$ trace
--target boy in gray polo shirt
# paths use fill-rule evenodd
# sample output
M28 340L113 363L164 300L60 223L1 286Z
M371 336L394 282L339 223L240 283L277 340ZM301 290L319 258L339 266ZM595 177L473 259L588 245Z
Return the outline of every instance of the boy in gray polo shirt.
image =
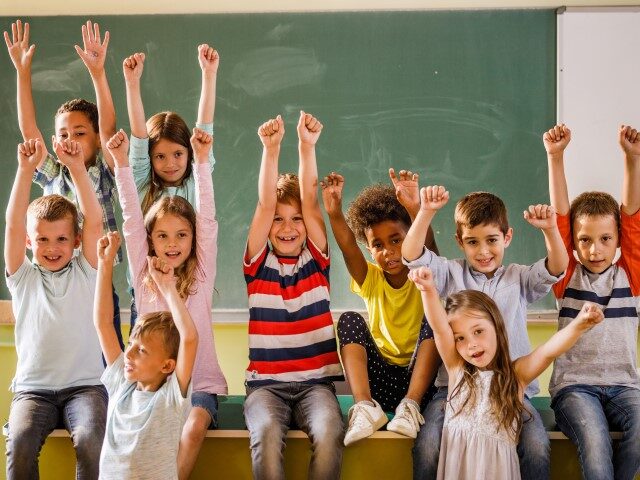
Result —
M424 238L433 217L448 201L449 193L441 186L432 186L421 189L421 208L402 245L403 261L412 269L427 265L432 270L439 295L443 297L465 289L479 290L489 295L497 304L506 322L510 353L513 359L530 353L531 349L527 333L527 305L545 296L567 267L568 259L555 219L555 211L547 205L531 205L524 216L529 223L542 231L547 249L547 257L529 266L513 264L503 265L504 252L512 240L512 231L508 223L506 207L498 197L488 192L475 192L467 195L458 202L455 209L456 239L465 256L465 259L451 260L438 256L424 247ZM435 383L439 390L424 410L425 425L421 430L413 447L414 478L436 478L440 441L444 418L443 402L447 399L447 372L441 367ZM524 403L532 418L524 422L518 446L522 479L545 479L550 475L549 441L541 418L528 400L539 391L537 381L533 381L526 389Z
M91 323L96 276L97 259L96 244L102 233L102 212L83 162L82 144L71 140L53 141L53 147L61 163L68 169L75 184L84 220L81 232L78 225L78 213L73 203L59 195L48 195L29 203L31 179L37 166L47 153L41 139L33 139L18 145L18 168L7 208L4 252L6 281L12 296L12 308L16 319L15 338L18 362L11 388L14 393L10 411L7 444L7 479L38 479L38 456L45 439L53 429L61 425L69 431L77 454L77 479L98 479L99 455L104 433L107 403L107 394L99 379L103 371L99 341ZM33 251L32 262L25 255L26 247ZM81 246L80 253L74 257L74 250Z
M584 192L569 203L564 170L563 153L571 138L571 131L564 125L557 125L543 135L549 166L550 198L558 213L558 223L570 260L565 278L553 287L559 306L559 328L565 328L586 301L598 303L604 311L605 320L582 338L566 353L556 359L549 388L558 426L576 444L584 479L633 479L640 468L640 377L637 366L638 302L640 292L640 132L628 126L619 127L618 138L624 154L624 178L621 207L610 194L602 192ZM622 438L614 450L608 430L622 431ZM618 245L620 249L620 258L614 263ZM578 260L572 255L575 249Z

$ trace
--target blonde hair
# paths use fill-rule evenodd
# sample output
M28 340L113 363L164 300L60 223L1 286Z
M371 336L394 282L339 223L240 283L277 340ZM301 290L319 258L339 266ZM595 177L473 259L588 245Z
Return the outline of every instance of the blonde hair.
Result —
M80 232L78 212L75 206L72 202L60 195L56 194L52 194L38 198L30 203L27 210L27 216L34 219L52 222L64 219L68 217L73 226L74 235L78 235Z
M142 315L135 324L130 334L130 338L143 338L153 333L157 333L161 336L163 344L170 358L176 360L179 353L180 335L170 312L163 311L161 312L155 312Z
M145 215L144 219L144 223L147 234L149 254L155 256L151 236L157 220L167 215L172 215L182 218L190 225L192 233L192 243L190 252L188 257L183 264L173 271L177 278L176 287L181 297L185 298L196 293L195 285L197 275L202 275L202 271L197 254L196 221L196 214L191 204L185 198L178 196L163 197L152 205ZM150 291L155 293L155 284L146 270L146 264L145 269L141 274L145 276L143 281L145 285Z
M517 442L522 428L522 414L527 411L520 396L520 384L512 361L510 357L506 328L500 311L494 301L485 293L475 290L464 290L447 297L445 304L445 310L447 314L461 311L470 312L478 312L492 322L495 329L497 341L497 348L495 356L489 365L493 373L489 395L492 415L496 418L499 428L505 429ZM460 394L465 385L468 390L469 394L462 404L459 411L454 414L459 414L468 404L470 409L475 405L477 393L475 379L479 369L466 361L463 368L463 376L451 393L450 398Z
M292 205L301 205L301 196L298 176L292 173L284 173L279 175L276 186L276 194L277 202Z

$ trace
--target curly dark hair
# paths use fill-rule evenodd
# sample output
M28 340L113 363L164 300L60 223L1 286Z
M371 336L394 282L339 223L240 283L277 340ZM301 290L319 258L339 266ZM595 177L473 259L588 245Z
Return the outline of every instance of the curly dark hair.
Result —
M57 111L54 118L64 113L75 111L79 111L85 114L90 121L95 132L98 133L99 129L98 112L96 104L95 104L84 99L73 99L62 104Z
M411 219L407 211L397 200L395 190L392 186L383 184L375 184L363 189L350 204L346 213L346 221L359 242L367 244L365 230L384 221L397 221L405 224L408 230L411 225Z

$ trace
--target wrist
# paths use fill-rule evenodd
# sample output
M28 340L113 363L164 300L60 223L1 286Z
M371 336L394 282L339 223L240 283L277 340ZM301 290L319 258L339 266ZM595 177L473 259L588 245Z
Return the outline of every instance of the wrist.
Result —
M202 72L202 78L206 80L210 80L218 78L217 77L217 69L215 70L207 70L203 69Z
M315 143L310 143L299 140L299 144L298 146L300 151L314 151L315 147Z
M547 157L549 161L557 162L559 161L563 161L563 157L564 151L560 151L562 152L547 153Z

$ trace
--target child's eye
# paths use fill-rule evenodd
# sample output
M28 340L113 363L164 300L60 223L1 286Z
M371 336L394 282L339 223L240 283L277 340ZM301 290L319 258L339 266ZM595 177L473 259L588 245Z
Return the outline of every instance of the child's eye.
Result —
M392 244L399 244L401 240L399 239L393 239L392 242Z
M184 153L185 152L179 151L175 153L176 158L177 157L181 157Z
M60 133L58 136L59 139L63 139L67 138L67 134L65 133Z
M464 340L464 337L462 336L458 336L456 337L455 338L455 342L458 343Z
M299 222L303 220L304 219L300 216L295 216L297 217L293 217L293 219L295 222Z
M469 245L476 245L477 243L478 242L474 240L470 240L466 243Z
M187 237L187 234L183 232L181 232L178 234L180 238L184 238Z
M482 329L478 329L474 331L474 335L480 335L483 331Z
M81 136L85 135L85 132L78 132L74 135L78 137Z
M488 240L488 243L493 244L497 242L497 239L493 238L492 238Z
M589 239L587 238L580 238L579 241L581 243L588 243L589 241Z
M61 242L66 242L67 240L67 238L65 237L58 237L58 241Z

